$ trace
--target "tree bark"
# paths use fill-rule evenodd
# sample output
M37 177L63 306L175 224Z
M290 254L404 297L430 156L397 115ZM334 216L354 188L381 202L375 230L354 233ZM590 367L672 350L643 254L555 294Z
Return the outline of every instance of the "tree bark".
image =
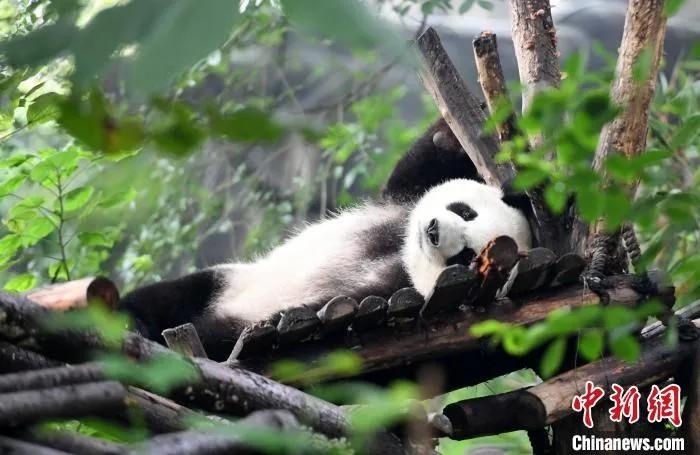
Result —
M508 94L498 51L496 34L484 31L472 41L479 83L481 87L490 112L493 116L499 107L507 106L512 107ZM504 121L496 125L496 130L501 143L510 140L515 136L515 115L512 111Z
M422 60L420 75L424 85L435 101L443 117L487 184L501 188L513 179L515 172L511 163L497 163L495 157L499 150L497 138L493 135L484 135L483 130L485 117L479 102L469 90L457 71L443 47L436 31L429 27L416 41Z
M0 376L0 393L9 393L14 392L50 388L60 386L105 380L100 363L89 363L75 366L61 366L11 374L7 374Z
M528 110L536 93L546 88L559 86L561 78L558 53L556 47L557 42L556 31L551 14L551 8L549 0L510 0L512 36L519 70L520 80L524 87L522 112ZM530 141L532 148L535 149L542 145L542 138L538 136L533 136Z
M648 122L649 108L653 96L663 51L663 45L666 28L666 18L663 13L664 0L630 0L627 11L623 35L616 67L616 74L611 91L611 101L622 110L614 121L603 128L595 155L593 166L596 172L604 174L605 160L613 154L619 153L630 159L639 155L645 151ZM572 240L580 250L584 248L587 237L585 224L578 218L575 223L575 235ZM590 229L590 236L605 235L605 223L603 219L595 221ZM633 198L638 183L632 183L626 189L629 197Z
M37 353L20 348L12 344L0 340L0 373L10 373L32 369L50 368L61 365L61 363L47 358Z
M79 386L65 386L48 389L35 390L0 394L0 426L16 426L50 418L74 417L119 414L125 409L126 390L120 383L113 381L104 382L86 383Z

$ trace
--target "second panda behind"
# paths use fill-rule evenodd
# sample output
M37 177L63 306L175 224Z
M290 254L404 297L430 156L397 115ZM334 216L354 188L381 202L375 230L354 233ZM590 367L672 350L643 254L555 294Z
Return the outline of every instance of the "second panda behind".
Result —
M456 141L444 120L439 120L418 139L395 167L379 199L345 210L306 226L267 254L252 262L216 265L177 279L163 281L134 290L120 301L119 308L131 314L139 331L146 337L162 342L161 331L188 322L195 324L209 357L219 360L226 359L244 326L270 318L284 309L305 305L317 311L334 296L345 295L360 300L369 295L388 297L401 287L414 286L424 297L431 291L440 272L448 265L468 262L491 240L502 235L512 237L521 251L530 248L531 236L525 212L530 203L519 196L504 195L501 190L479 182L475 167ZM438 135L448 135L449 141L437 140Z

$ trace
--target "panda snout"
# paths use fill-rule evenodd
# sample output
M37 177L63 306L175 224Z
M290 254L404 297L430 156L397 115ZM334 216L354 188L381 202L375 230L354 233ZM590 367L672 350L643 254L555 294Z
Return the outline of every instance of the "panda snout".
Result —
M426 234L429 240L434 246L438 246L440 241L439 228L439 224L436 218L433 218L429 223L426 229Z

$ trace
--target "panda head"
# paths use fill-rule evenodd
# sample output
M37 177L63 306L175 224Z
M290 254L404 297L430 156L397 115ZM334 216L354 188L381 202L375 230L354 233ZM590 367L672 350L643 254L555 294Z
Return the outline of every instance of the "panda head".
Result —
M441 184L431 189L419 200L411 211L402 255L404 264L415 288L425 296L431 291L440 273L446 266L458 263L467 263L481 251L490 240L502 235L513 238L521 251L530 248L530 228L523 212L505 202L503 192L499 189L472 180L456 179Z

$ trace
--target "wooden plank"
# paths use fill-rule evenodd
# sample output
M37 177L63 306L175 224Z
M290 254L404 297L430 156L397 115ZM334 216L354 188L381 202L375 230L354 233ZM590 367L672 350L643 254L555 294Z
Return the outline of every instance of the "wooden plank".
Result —
M489 135L483 133L485 116L478 100L469 90L456 69L442 45L439 36L433 28L429 27L416 41L422 60L420 75L424 85L435 101L443 117L487 184L501 188L513 179L515 172L511 163L497 163L495 157L499 150L498 141L493 134Z

